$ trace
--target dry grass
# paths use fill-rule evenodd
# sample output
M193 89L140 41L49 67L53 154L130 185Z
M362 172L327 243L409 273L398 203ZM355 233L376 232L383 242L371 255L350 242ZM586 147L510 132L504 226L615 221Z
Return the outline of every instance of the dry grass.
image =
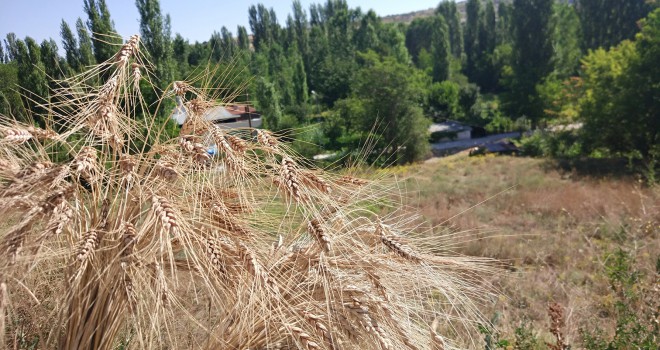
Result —
M46 107L54 131L39 132L6 116L1 119L0 213L4 221L0 226L0 323L4 322L2 343L10 348L111 349L117 348L302 349L449 349L476 345L469 331L481 318L478 309L491 295L480 277L493 271L490 259L469 258L436 249L447 240L427 234L434 229L402 205L401 194L393 177L372 181L310 169L272 134L260 130L222 131L200 117L220 102L205 93L216 87L193 87L194 83L176 82L163 98L181 97L189 117L176 137L168 138L156 117L150 115L138 87L150 78L149 64L141 55L138 36L133 36L111 60L63 82ZM211 143L218 143L219 156L211 157L204 151ZM53 149L68 155L57 162ZM389 215L378 216L382 207L389 208Z
M619 247L628 251L637 261L636 268L646 277L638 286L639 290L657 290L658 276L655 265L660 257L660 194L658 187L648 189L633 178L591 178L574 173L561 172L548 161L525 158L499 157L469 157L465 153L443 159L437 159L422 165L400 170L413 176L408 183L413 203L433 224L442 227L437 233L453 241L442 248L454 253L495 258L507 264L510 274L497 274L489 280L501 293L484 311L488 317L498 314L499 320L496 326L503 338L513 339L515 329L528 319L544 341L556 343L547 312L548 305L558 303L564 308L565 337L560 341L577 349L581 343L580 329L600 328L611 335L615 326L615 295L604 271L609 255Z

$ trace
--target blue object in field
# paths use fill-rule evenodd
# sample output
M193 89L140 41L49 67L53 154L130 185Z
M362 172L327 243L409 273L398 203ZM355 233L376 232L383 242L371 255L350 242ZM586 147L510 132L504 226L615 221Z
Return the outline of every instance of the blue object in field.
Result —
M212 156L216 154L217 152L217 147L218 146L215 145L211 146L211 147L207 149L207 153Z

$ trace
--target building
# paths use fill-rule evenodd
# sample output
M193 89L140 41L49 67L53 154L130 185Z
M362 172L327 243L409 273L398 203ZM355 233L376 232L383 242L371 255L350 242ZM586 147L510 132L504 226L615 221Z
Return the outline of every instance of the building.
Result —
M241 104L228 104L221 106L217 106L210 109L204 114L203 118L226 129L237 128L243 128L250 127L257 128L262 125L262 121L261 114L252 106ZM187 117L186 111L179 97L177 97L177 104L171 117L180 126L184 123Z
M434 123L429 127L430 139L432 143L451 141L470 139L471 137L472 128L471 127L458 122L456 121L448 120L441 123Z

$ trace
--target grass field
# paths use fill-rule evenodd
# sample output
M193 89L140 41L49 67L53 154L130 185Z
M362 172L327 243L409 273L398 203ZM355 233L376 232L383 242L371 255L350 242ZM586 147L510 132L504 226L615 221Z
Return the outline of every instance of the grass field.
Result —
M567 343L573 348L604 348L612 343L617 348L636 348L634 337L657 343L660 290L660 206L660 190L644 186L633 177L588 177L574 171L561 170L551 161L526 158L502 157L469 157L463 153L451 157L431 159L424 164L398 170L409 177L407 183L412 205L419 207L424 215L435 224L447 227L447 232L458 232L456 250L467 255L493 257L505 263L505 272L490 279L499 296L483 312L495 321L495 333L490 339L500 340L500 347L543 349L556 342L550 331L549 305L556 302L563 307L565 326L561 328ZM491 348L499 346L493 341Z

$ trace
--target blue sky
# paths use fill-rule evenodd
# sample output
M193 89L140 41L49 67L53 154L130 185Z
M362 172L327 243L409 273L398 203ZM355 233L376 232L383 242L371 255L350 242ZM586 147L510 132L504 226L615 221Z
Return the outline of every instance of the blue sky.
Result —
M219 31L224 24L235 35L237 25L244 25L249 31L248 18L248 9L251 4L261 3L275 9L280 24L284 24L287 16L291 11L291 1L264 0L260 1L182 0L161 0L161 9L163 13L170 13L173 33L179 33L192 42L208 40L214 30ZM82 0L0 0L0 38L4 39L9 32L14 32L20 38L30 36L39 42L50 37L56 40L61 50L60 25L62 18L73 27L77 18L80 17L86 20ZM437 6L440 0L412 0L404 1L382 0L347 0L350 7L361 7L363 11L373 9L381 16L421 10ZM139 19L134 0L106 0L117 31L125 37L139 32ZM308 9L310 4L326 1L301 0L303 7Z

